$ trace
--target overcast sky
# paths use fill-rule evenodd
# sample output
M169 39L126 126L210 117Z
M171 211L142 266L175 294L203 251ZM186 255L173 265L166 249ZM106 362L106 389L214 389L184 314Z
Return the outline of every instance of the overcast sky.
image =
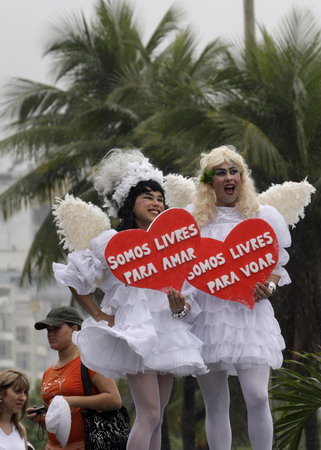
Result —
M0 0L0 103L1 101L1 90L6 81L15 76L52 84L53 80L50 76L50 59L43 56L44 49L49 37L52 26L67 15L83 12L88 19L92 17L96 0ZM149 37L169 7L175 4L181 8L184 14L182 23L191 25L202 47L212 40L221 36L230 41L243 36L244 29L243 14L243 0L127 0L133 5L137 21L144 32L145 41ZM255 0L255 16L257 24L262 24L272 33L294 6L300 8L308 8L319 18L321 27L321 0ZM0 125L0 136L3 135L3 121ZM121 0L110 0L116 2Z
M49 73L50 59L42 57L49 36L52 24L69 14L83 12L88 19L92 16L96 0L0 0L0 103L1 101L1 90L6 81L13 77L19 77L47 83L53 83ZM170 6L174 4L181 7L184 12L184 23L191 25L201 46L220 36L230 40L243 36L243 0L128 0L133 5L136 15L136 19L142 28L146 41ZM292 7L307 8L311 10L319 20L321 25L321 0L255 0L255 16L257 24L262 24L271 32L277 29L283 17L289 13ZM0 136L4 137L3 128L4 122L0 122ZM0 169L4 168L3 158L0 158Z
M96 0L0 0L0 87L8 77L21 77L41 81L49 82L49 59L42 57L44 46L48 37L51 24L55 21L69 13L83 11L89 19L92 14ZM169 7L174 4L180 5L185 12L185 21L192 25L199 40L204 44L217 37L222 36L232 39L243 35L243 0L129 0L135 9L138 20L147 38ZM289 12L292 6L307 7L313 11L317 16L321 18L321 0L255 0L255 14L257 22L264 25L272 32L285 14Z

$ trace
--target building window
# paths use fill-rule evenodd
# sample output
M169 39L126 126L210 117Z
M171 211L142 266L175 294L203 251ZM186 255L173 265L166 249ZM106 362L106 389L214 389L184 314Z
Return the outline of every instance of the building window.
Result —
M11 342L9 341L1 340L0 343L0 359L11 359L12 355L12 349Z
M1 313L0 316L0 331L12 331L12 325L11 314Z
M30 370L30 355L27 353L17 353L17 365L19 369L24 370Z
M30 329L26 327L20 327L20 326L16 328L16 336L17 342L21 343L22 344L29 344L30 342Z

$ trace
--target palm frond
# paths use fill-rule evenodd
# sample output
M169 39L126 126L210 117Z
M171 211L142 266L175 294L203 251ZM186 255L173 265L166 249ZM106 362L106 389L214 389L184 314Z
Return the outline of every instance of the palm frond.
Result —
M32 115L40 115L46 113L51 113L60 111L65 106L67 99L67 95L65 91L58 87L35 82L26 79L16 78L7 83L4 89L3 98L1 102L2 115L10 117L18 117L19 121L23 121Z
M276 450L288 449L297 450L301 438L302 432L311 416L321 407L321 377L320 373L321 363L321 353L302 353L294 352L294 356L299 360L288 360L284 362L289 366L278 370L277 374L274 378L275 384L270 391L271 398L281 403L273 409L278 418L275 422L275 432L276 436L274 446ZM294 366L293 370L290 366Z
M86 179L89 174L94 163L100 160L106 152L105 147L101 142L97 144L98 153L95 159L95 153L88 155L88 147L94 150L93 145L83 142L71 148L62 146L55 154L45 161L40 164L18 180L0 195L0 206L5 219L17 211L23 206L34 206L45 205L50 206L53 202L55 196L60 196L69 191L78 195L77 187L83 178L88 183Z
M165 14L149 39L146 45L147 54L151 55L158 47L169 34L178 29L178 21L182 15L182 11L175 6L171 6Z
M287 166L282 156L276 147L266 134L254 123L246 120L242 117L239 117L224 111L212 111L207 114L209 119L216 127L221 129L226 141L235 145L239 148L251 167L260 169L263 173L267 174L272 173L276 176L285 179L287 178ZM239 139L242 135L242 140Z

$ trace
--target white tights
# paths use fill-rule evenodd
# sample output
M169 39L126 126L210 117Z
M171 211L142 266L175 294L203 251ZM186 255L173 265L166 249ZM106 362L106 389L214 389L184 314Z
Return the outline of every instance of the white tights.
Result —
M247 409L248 427L249 438L253 450L271 450L273 438L273 426L268 397L268 385L270 369L268 366L245 369L238 369L237 373ZM231 450L232 436L229 415L229 407L230 399L227 372L223 371L216 372L214 371L198 377L198 381L202 392L206 410L206 432L208 443L210 450Z
M169 400L173 383L173 375L169 374L163 375L159 375L155 373L144 374L140 373L136 375L127 375L128 383L135 406L136 412L136 417L128 439L127 450L161 450L161 427L163 420L163 416L165 408Z

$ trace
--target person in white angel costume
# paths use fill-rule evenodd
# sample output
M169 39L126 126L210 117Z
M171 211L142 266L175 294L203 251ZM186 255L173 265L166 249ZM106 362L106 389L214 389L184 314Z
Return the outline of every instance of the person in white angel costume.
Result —
M258 196L248 167L242 156L231 146L223 146L214 149L208 153L202 153L200 162L201 176L193 189L194 201L186 209L193 215L201 230L201 236L223 241L233 228L245 219L257 217L269 223L276 233L279 245L279 257L277 263L265 284L257 283L255 287L255 305L253 310L237 301L224 300L197 289L186 282L182 291L186 299L192 299L197 302L202 311L196 318L193 328L194 334L204 342L202 353L205 362L210 369L208 373L197 377L202 393L206 410L206 433L210 450L231 450L232 436L229 415L229 398L228 375L238 375L244 399L247 407L249 439L253 450L272 450L273 426L268 397L268 387L270 368L280 368L283 361L282 350L285 344L269 298L275 293L277 287L290 283L290 278L283 266L287 263L289 258L286 249L291 243L291 237L284 216L289 215L288 207L298 216L298 205L288 205L293 196L286 197L285 192L291 193L292 188L302 191L301 201L305 195L309 196L315 189L305 181L301 184L289 182L284 186L272 187L270 198L268 193ZM280 199L285 203L281 208L283 215L273 206L264 203L278 204ZM288 223L297 219L292 217ZM181 308L185 304L182 299Z
M183 314L177 311L176 298L155 290L130 287L117 280L108 268L104 255L105 246L118 231L110 229L107 217L98 208L70 197L54 206L54 212L66 247L75 250L68 254L68 265L53 263L55 278L70 288L75 298L90 316L84 321L81 331L73 333L73 341L78 346L83 363L91 369L112 378L127 377L136 410L136 416L126 447L131 450L161 450L161 427L164 410L169 400L174 376L199 375L206 373L207 369L201 356L202 343L191 331L190 321L200 312L198 305L188 304ZM115 149L106 155L94 175L94 185L98 193L103 196L109 215L120 218L119 230L138 228L146 230L152 222L165 208L162 172L155 168L141 152L135 149L126 151ZM100 309L90 295L98 286L105 293ZM82 237L92 227L92 239L84 245ZM80 206L78 222L76 210ZM97 219L89 220L96 215Z

